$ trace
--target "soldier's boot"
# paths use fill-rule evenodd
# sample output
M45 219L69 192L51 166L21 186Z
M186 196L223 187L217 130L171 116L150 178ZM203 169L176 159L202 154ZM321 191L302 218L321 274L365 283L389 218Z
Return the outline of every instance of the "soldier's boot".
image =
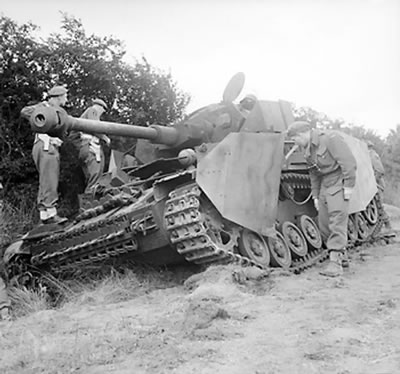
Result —
M342 255L342 267L345 268L349 268L350 263L347 249L345 249Z
M11 321L11 316L10 311L8 306L7 306L0 308L0 322L1 320L6 321Z
M320 271L320 274L329 277L337 277L342 275L343 274L343 270L342 263L343 256L342 252L338 251L330 251L329 257L330 257L328 265L324 269Z
M65 223L69 220L65 217L61 217L57 215L56 215L41 221L43 225L44 224L60 224L60 225Z

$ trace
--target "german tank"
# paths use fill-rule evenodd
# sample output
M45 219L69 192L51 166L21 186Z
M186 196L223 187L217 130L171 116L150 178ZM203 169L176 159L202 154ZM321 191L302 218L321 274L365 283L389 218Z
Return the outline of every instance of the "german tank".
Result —
M52 229L39 227L10 245L5 252L4 259L9 277L26 281L33 272L47 271L58 274L73 270L78 266L111 261L119 263L131 260L158 265L166 265L184 262L207 264L234 262L261 267L278 266L299 271L326 257L321 237L315 219L317 214L310 199L310 184L307 167L301 153L285 137L285 130L293 120L290 103L282 101L258 101L249 114L243 115L233 101L239 96L244 84L244 74L238 73L229 82L224 92L222 102L199 109L181 121L171 126L156 126L144 127L74 118L47 107L37 109L32 115L30 122L34 131L60 136L72 130L137 138L136 155L139 165L122 170L118 166L110 171L99 185L98 194L88 199L82 212L72 222ZM357 190L352 201L349 240L354 243L370 240L381 228L381 206L366 145L356 139L347 136L359 162Z

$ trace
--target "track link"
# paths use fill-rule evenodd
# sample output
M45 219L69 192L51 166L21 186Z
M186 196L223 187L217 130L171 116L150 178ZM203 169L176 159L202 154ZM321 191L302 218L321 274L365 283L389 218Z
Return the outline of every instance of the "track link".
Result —
M197 184L193 183L182 187L171 192L167 201L164 216L167 229L170 234L170 239L178 252L188 261L199 265L206 264L236 263L246 266L250 265L262 268L264 267L248 258L236 253L226 250L213 241L207 232L207 225L204 214L200 211L200 198L201 192Z

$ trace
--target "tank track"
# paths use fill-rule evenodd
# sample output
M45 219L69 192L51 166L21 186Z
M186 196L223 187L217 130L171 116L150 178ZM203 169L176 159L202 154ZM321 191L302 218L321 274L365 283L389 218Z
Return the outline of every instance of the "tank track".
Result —
M170 240L176 248L177 252L183 256L189 262L201 265L208 264L235 263L246 266L252 265L260 268L264 268L254 261L237 253L228 250L215 243L207 232L207 225L204 215L200 210L200 198L201 192L197 184L193 183L182 187L171 192L166 203L165 216L166 227L170 235Z
M148 214L133 217L129 214L120 214L110 217L106 216L94 222L79 226L72 230L56 234L30 243L33 255L29 260L31 269L51 269L52 273L58 274L72 270L78 265L88 265L111 259L130 252L138 251L138 245L135 238L138 233L144 233L156 228L152 215ZM169 233L171 242L176 248L177 252L189 262L201 265L206 264L214 264L235 263L245 266L254 266L264 269L262 265L238 253L236 240L229 246L221 245L210 236L205 215L201 210L201 191L196 183L192 183L173 190L166 201L164 217L166 228ZM327 259L329 254L322 248L317 250L310 250L306 256L293 260L289 271L299 273ZM369 236L363 240L359 239L348 247L350 251L366 243L371 243L383 239L379 232L382 228L384 213L382 203L378 194L374 197L378 211L378 222L372 227ZM287 173L282 176L281 183L286 183L287 191L289 198L294 196L293 191L310 189L309 177L305 174L295 173ZM115 213L122 206L134 203L133 200L116 198L88 212L77 221L98 216L105 212ZM10 265L9 278L13 277L16 269L21 267ZM306 202L292 199L296 204L302 204ZM51 252L46 251L48 247L57 249Z
M52 235L30 243L31 250L33 254L30 260L32 268L42 268L51 269L51 272L57 274L71 270L73 270L76 266L89 265L116 257L129 252L137 251L138 247L135 237L135 233L155 227L152 217L144 217L140 219L133 220L127 215L121 214L110 218L106 216L102 219L92 223L80 226L74 229ZM95 217L106 211L114 209L113 213L121 207L132 201L113 199L112 201L108 201L89 213L91 217ZM50 253L46 248L58 248ZM81 216L75 223L79 222L82 218ZM9 274L10 278L15 274Z
M285 197L290 199L296 204L301 205L307 202L311 196L303 201L299 202L294 197L294 192L297 190L303 190L310 189L310 180L309 175L291 172L289 173L282 174L281 181L281 185L285 186L284 191ZM379 193L377 193L374 198L378 211L378 219L376 224L369 228L369 235L363 239L358 238L354 243L349 243L347 248L350 252L355 250L364 244L372 244L382 238L379 233L384 223L384 210ZM289 270L297 274L311 267L328 259L329 255L325 248L321 248L321 249L309 251L306 256L294 260ZM363 214L361 211L359 214Z

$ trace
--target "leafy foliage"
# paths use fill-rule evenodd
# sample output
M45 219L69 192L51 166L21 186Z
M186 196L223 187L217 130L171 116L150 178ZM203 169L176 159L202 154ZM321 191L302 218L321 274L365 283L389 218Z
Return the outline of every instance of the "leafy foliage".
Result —
M29 24L19 26L7 17L0 17L0 174L3 179L3 184L8 191L12 191L13 185L23 182L34 185L36 181L35 169L30 154L30 150L33 139L33 135L29 127L19 119L19 112L26 103L32 100L40 101L46 80L46 75L42 68L45 55L39 44L32 36L36 29L35 25ZM13 194L12 198L17 198L17 194Z
M187 94L179 90L171 75L158 70L143 57L132 66L124 61L125 51L123 43L118 39L87 34L80 20L63 13L61 32L51 34L45 41L36 36L37 27L32 24L19 25L8 17L0 16L0 173L3 177L7 200L14 205L19 205L19 196L33 196L37 190L38 177L31 155L33 135L28 122L20 120L20 110L26 105L41 101L48 89L57 84L66 84L69 90L69 102L66 108L70 115L79 116L91 104L91 100L97 97L105 100L110 109L102 119L107 120L146 126L153 123L168 124L182 117L190 98ZM77 200L75 195L83 189L83 180L76 177L80 174L76 153L74 149L67 141L61 149L61 170L60 189L64 207L67 214L76 209ZM112 142L112 147L124 151L130 147L134 141L115 137ZM18 194L14 193L18 185Z
M400 181L400 124L398 124L395 130L391 130L387 137L385 147L383 153L384 164L387 174L391 175L394 181L397 183Z

